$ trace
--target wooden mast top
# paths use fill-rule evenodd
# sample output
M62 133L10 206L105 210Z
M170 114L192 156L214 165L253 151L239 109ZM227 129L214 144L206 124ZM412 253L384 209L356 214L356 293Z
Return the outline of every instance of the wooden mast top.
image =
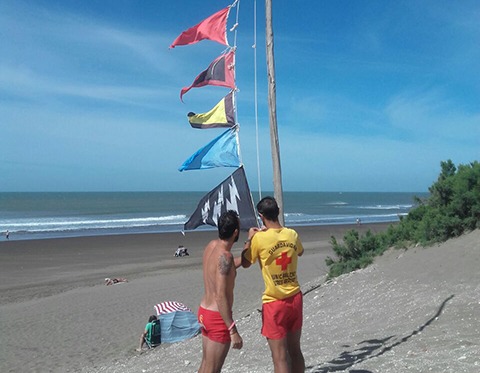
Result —
M266 0L266 42L268 89L269 117L270 121L270 136L273 173L274 195L280 210L279 221L284 226L283 192L281 170L280 155L277 124L276 107L276 86L275 75L274 52L274 41L272 19L272 0Z

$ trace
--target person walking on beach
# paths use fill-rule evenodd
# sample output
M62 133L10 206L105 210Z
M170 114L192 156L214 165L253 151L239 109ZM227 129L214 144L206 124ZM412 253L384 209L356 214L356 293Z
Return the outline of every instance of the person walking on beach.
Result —
M205 247L203 257L203 264L204 294L198 312L198 320L202 327L202 361L198 373L205 373L220 372L223 365L231 344L234 349L242 349L243 342L234 322L232 308L233 308L236 267L241 264L241 260L235 261L231 251L233 244L238 240L240 223L238 215L235 211L230 210L222 214L218 222L218 239L213 240Z
M7 241L9 238L9 234L10 234L8 229L5 234Z
M277 202L273 197L265 197L257 205L257 210L264 225L263 229L255 228L250 228L248 236L242 255L242 267L247 268L258 260L260 265L265 285L265 290L262 297L262 327L261 332L267 339L271 352L275 373L305 372L305 363L300 344L303 315L303 298L297 278L297 258L303 254L303 247L296 231L282 226L278 221L279 209ZM289 359L291 363L291 371L289 367Z

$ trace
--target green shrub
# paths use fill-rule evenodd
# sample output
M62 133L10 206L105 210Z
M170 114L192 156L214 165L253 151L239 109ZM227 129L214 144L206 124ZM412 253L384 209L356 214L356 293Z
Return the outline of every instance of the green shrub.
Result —
M460 165L456 168L451 160L441 163L441 172L436 182L429 188L430 196L425 201L415 198L417 206L409 212L407 216L401 218L399 224L391 225L385 232L374 235L369 230L363 237L355 230L348 231L344 236L343 244L339 244L333 235L330 242L338 259L327 257L326 263L329 268L329 277L334 277L366 266L373 262L374 257L381 254L389 247L405 247L417 243L425 245L437 242L443 242L450 238L459 236L466 232L480 227L480 164L477 160L467 165Z
M364 268L373 262L374 257L384 252L387 247L386 242L383 235L374 235L369 229L363 237L355 230L350 230L346 232L342 245L339 243L333 235L331 238L331 244L336 255L339 259L337 261L327 256L326 263L330 268L328 277L335 277L343 273L346 273L357 269Z

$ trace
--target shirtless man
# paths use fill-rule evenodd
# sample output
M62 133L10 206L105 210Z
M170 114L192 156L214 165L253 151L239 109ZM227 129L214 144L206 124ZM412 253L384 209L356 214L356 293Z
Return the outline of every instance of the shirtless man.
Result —
M198 311L198 319L202 327L202 361L198 373L213 373L220 372L231 345L235 349L241 349L243 344L242 339L237 330L232 314L236 269L241 263L241 257L235 260L231 252L232 246L239 238L239 218L236 212L231 210L222 214L218 222L218 228L219 238L211 241L205 248L203 256L203 275L205 292Z

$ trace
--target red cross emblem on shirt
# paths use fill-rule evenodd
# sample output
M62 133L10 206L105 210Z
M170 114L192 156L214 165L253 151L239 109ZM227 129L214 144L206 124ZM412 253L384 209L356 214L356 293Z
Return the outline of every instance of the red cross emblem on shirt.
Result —
M287 269L288 263L289 265L292 261L291 257L288 257L287 252L282 252L281 257L276 259L276 264L281 266L282 271L284 271Z

